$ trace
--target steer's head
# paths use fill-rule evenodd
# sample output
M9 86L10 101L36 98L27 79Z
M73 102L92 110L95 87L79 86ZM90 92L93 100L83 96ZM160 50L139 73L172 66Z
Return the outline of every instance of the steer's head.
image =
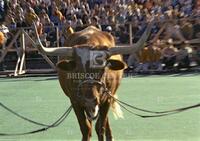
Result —
M73 55L71 60L70 61L64 60L59 61L57 65L58 68L67 72L67 76L70 80L68 81L73 81L73 93L77 97L73 98L84 108L85 112L86 115L88 119L93 120L98 116L99 106L105 102L108 97L105 92L106 88L106 82L105 77L107 77L108 71L114 71L123 70L126 66L126 65L122 60L120 55L118 55L110 56L108 47L104 46L96 46L96 47L81 45L82 46L77 46L73 48Z
M152 23L150 23L147 27L140 40L135 44L131 47L117 47L105 45L104 40L101 40L101 31L97 31L100 33L95 37L90 35L88 40L96 40L101 43L97 45L93 45L89 44L91 42L78 43L71 47L65 47L53 48L51 47L47 48L43 46L38 36L36 26L35 29L38 41L36 44L37 48L42 52L47 55L60 56L64 58L69 57L69 60L63 59L58 63L57 67L60 69L71 73L69 73L68 77L73 77L69 80L73 82L73 86L76 87L74 91L76 93L77 99L84 109L87 116L91 120L96 118L98 114L100 104L104 103L107 98L104 94L108 87L106 82L108 77L108 72L123 70L126 66L122 60L121 55L126 54L131 54L138 51L143 48L144 44L146 41L151 31ZM113 77L110 74L109 77ZM109 42L109 39L106 41Z

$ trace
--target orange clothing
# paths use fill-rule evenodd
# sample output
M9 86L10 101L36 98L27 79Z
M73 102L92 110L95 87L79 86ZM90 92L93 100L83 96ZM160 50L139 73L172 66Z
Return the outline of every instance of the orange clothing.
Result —
M30 25L35 21L39 18L38 17L36 13L30 12L28 13L26 13L25 16L25 20L28 25Z
M154 54L155 58L154 58L153 62L156 62L160 60L161 56L161 50L158 48L156 48Z
M0 45L4 44L5 40L5 38L4 33L0 32Z
M148 60L148 48L146 47L140 51L138 55L139 61L142 63L146 63Z
M145 47L142 51L141 50L138 57L140 62L142 63L155 62L159 61L160 57L161 57L161 53L160 49L156 48Z
M43 25L40 23L37 27L37 29L39 36L43 34Z
M55 11L55 16L59 16L58 17L61 22L64 18L63 14L58 10Z

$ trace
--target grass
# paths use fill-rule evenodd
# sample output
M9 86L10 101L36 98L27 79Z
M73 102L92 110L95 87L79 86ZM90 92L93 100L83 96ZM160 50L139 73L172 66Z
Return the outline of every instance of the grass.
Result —
M199 103L200 101L200 75L196 74L187 74L183 75L150 76L142 77L124 78L118 92L119 99L135 106L156 111L160 111L183 107ZM18 113L40 122L48 124L53 123L66 109L70 105L69 100L63 93L56 77L30 77L26 78L0 78L0 101ZM164 117L145 119L132 115L124 110L125 119L115 120L112 114L109 115L114 137L116 141L200 141L200 111L198 108L174 115ZM65 141L80 141L81 135L77 121L73 111L72 111L65 121L58 127L50 129L47 131L25 136L14 136L6 137L0 136L0 141ZM22 120L0 107L0 132L16 133L21 132L25 132L37 129L42 128ZM96 134L93 128L92 141L97 140Z

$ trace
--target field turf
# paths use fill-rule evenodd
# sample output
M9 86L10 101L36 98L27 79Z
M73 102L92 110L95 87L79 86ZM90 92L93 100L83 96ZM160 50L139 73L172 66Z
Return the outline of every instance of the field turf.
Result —
M141 108L158 111L173 109L200 103L200 74L173 74L175 75L151 76L141 76L124 78L117 93L120 100ZM21 115L39 122L50 124L57 120L65 111L70 104L68 98L63 93L58 82L57 77L28 77L24 78L0 78L0 102L4 104ZM197 108L173 115L161 117L146 119L141 118L124 111L124 119L115 120L111 112L109 115L115 141L200 141L200 108ZM0 141L81 141L81 135L77 121L73 111L72 111L65 121L59 126L40 133L23 136L8 136L10 137L0 136ZM41 128L41 127L27 122L13 115L1 107L0 108L0 133L15 133L26 132ZM92 141L97 141L97 136L93 127L93 132ZM139 112L141 114L145 113Z

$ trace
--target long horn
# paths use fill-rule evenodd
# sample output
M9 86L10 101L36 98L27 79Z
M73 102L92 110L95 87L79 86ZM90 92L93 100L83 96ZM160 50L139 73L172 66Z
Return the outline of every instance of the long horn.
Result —
M152 27L153 25L153 21L151 21L148 25L145 31L137 43L133 44L133 46L129 47L124 47L126 46L122 47L124 46L110 48L110 55L123 54L133 54L133 53L138 51L144 47L144 45L148 38L151 32Z
M54 56L72 56L73 52L73 51L72 47L48 47L48 48L43 46L38 34L37 28L35 22L34 24L34 29L36 36L37 40L36 42L36 46L38 49L38 50L47 55Z

